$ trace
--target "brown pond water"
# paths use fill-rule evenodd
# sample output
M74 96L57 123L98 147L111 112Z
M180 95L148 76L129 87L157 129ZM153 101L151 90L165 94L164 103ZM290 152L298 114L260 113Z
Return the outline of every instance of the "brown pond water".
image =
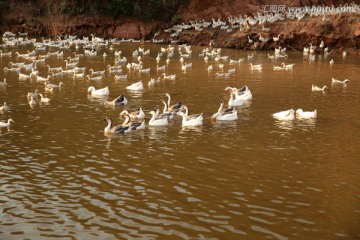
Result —
M316 55L315 61L311 62L299 52L289 52L286 60L269 60L266 52L254 52L253 64L263 64L263 71L250 71L247 55L253 53L230 49L222 49L221 55L234 60L245 57L244 63L230 65L229 61L224 61L224 71L235 67L235 73L228 78L219 78L214 74L219 71L217 62L210 58L207 64L199 54L203 48L193 47L192 57L186 60L194 65L184 73L180 68L179 53L177 49L166 70L166 74L177 74L176 80L163 80L158 84L148 88L147 82L161 74L156 71L156 57L161 48L168 45L146 44L142 46L152 52L143 58L144 68L151 68L150 74L129 73L128 80L115 81L112 76L106 76L102 82L54 78L53 83L65 82L65 86L61 91L45 95L52 99L49 105L39 104L30 109L26 95L37 88L44 93L43 84L35 81L19 81L17 74L3 72L10 61L21 62L13 54L12 58L0 57L0 80L7 78L8 87L0 89L0 103L6 101L12 110L0 115L0 120L4 121L11 117L16 123L9 128L2 128L0 135L0 239L356 239L360 238L360 119L360 102L359 57ZM141 106L147 113L146 124L150 117L149 112L157 106L162 108L161 99L166 99L164 92L169 92L173 97L173 102L183 101L193 114L203 112L204 126L197 128L182 128L180 118L176 118L166 127L152 127L118 136L105 136L103 130L105 126L104 117L111 117L117 124L122 122L117 116L124 109L134 110ZM241 87L246 84L252 92L254 99L238 109L239 120L232 123L212 123L209 118L217 111L221 98L227 103L229 96L223 91L226 86ZM102 101L87 97L86 91L90 84L98 88L109 86L111 100L123 92L129 101L128 105L114 108L102 105ZM79 66L101 71L114 62L113 50L99 49L97 57L81 57ZM290 122L275 121L271 114L291 108L318 112L318 119L311 121L297 120ZM139 43L122 43L114 49L121 49L128 62L136 62L131 53L139 47ZM140 93L129 92L124 87L142 79L146 89ZM274 71L272 66L279 66L283 61L295 64L293 71ZM66 66L63 59L47 59L46 63L53 67ZM345 85L331 85L331 77L352 80ZM329 87L324 93L311 91L311 84ZM2 50L24 53L32 47L22 47ZM39 66L41 76L47 77L46 68ZM73 50L64 50L64 58L71 55ZM208 65L214 65L212 73L206 70ZM159 65L166 64L163 56ZM104 51L109 55L105 58L101 55ZM334 59L334 64L330 67L329 60ZM59 51L55 48L48 51Z

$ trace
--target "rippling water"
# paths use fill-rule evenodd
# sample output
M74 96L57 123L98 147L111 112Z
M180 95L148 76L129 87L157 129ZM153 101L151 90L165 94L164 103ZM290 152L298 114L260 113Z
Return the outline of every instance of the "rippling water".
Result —
M316 60L311 62L299 52L289 52L285 62L295 64L293 71L273 71L273 66L280 66L282 60L268 60L267 53L254 52L253 64L263 64L263 71L251 71L247 59L243 63L231 65L226 61L224 71L235 67L235 73L228 78L217 78L214 72L219 72L218 63L211 58L206 64L199 54L203 48L193 47L192 57L185 61L193 63L193 67L185 72L181 72L178 49L166 70L167 74L177 74L176 80L165 80L152 87L146 86L151 77L157 77L155 58L163 45L144 44L145 49L151 49L151 54L143 58L144 68L151 67L151 74L130 73L128 80L114 81L111 75L100 82L56 78L53 82L63 81L66 85L62 91L46 95L53 100L49 105L40 105L30 108L25 95L37 88L43 93L43 84L31 81L19 81L16 73L4 73L3 69L10 61L19 62L17 58L0 58L0 79L7 78L8 86L0 91L0 102L6 101L12 110L0 115L0 120L14 119L16 123L10 129L2 128L0 134L1 157L0 178L0 239L259 239L360 239L360 152L359 147L360 107L359 57L316 55ZM142 105L147 114L157 106L162 107L160 100L165 98L165 91L173 95L173 102L183 101L193 114L203 112L205 119L201 128L182 128L180 119L174 119L168 127L148 127L144 130L117 136L104 136L104 117L110 117L119 123L118 114L124 109L134 110ZM232 123L212 123L209 117L218 110L220 99L228 102L228 95L223 91L226 86L240 87L246 84L250 87L254 99L238 109L239 121ZM87 97L86 91L90 84L98 88L109 86L111 100L123 92L130 102L126 107L106 107L99 100ZM291 108L318 111L318 118L313 121L280 122L273 119L271 114ZM81 57L79 66L101 70L114 63L113 52L107 49L99 49L98 57ZM125 43L115 49L121 49L130 62L137 61L130 54L141 45ZM238 59L252 53L231 49L222 49L221 55ZM128 92L125 87L141 79L145 82L145 90L141 93ZM351 80L346 86L331 85L331 77ZM323 93L311 92L311 84L330 87ZM47 59L51 67L65 66L63 59ZM24 53L32 48L23 47L3 50ZM40 75L46 76L45 68L40 66ZM208 73L206 67L213 64L214 70ZM73 50L64 52L65 57L70 56ZM334 58L335 64L330 67L329 60ZM109 55L105 58L101 57L104 51ZM166 64L164 57L159 65Z

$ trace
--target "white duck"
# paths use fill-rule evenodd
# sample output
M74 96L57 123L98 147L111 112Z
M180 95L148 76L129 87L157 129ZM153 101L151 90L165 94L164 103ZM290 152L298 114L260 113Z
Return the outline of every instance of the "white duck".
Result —
M289 121L294 120L295 120L295 113L294 109L290 109L290 110L281 111L273 114L272 116L277 119L280 120L286 120L284 121L291 120Z
M282 65L285 70L289 70L293 69L294 64L285 64L283 61Z
M164 118L156 119L156 115L155 111L151 111L150 113L152 116L150 120L149 121L149 126L167 126L168 124L168 118Z
M38 103L36 102L33 95L31 95L29 103L30 106L32 107Z
M142 108L141 107L136 111L130 112L127 110L123 110L120 114L119 113L120 117L126 115L130 115L128 116L132 119L143 119L145 118L145 114Z
M129 126L121 126L123 125L112 126L112 120L110 118L106 118L103 120L107 121L108 124L107 125L104 129L104 133L111 134L126 133L131 131L131 127Z
M134 83L126 87L126 89L136 91L140 91L144 90L144 86L142 82L143 81L139 81L139 82Z
M215 114L212 115L211 119L221 121L234 121L238 119L237 112L234 107L229 108L225 109L223 109L223 105L224 105L223 101L221 100L219 109L218 110Z
M179 112L180 116L182 116L182 126L186 127L189 126L202 126L203 124L203 118L202 113L197 115L197 117L190 117L185 115L187 114L183 112Z
M8 103L4 102L3 106L0 107L0 112L2 113L10 110L10 107L6 104Z
M40 97L40 101L44 103L49 103L50 101L50 99L46 97L45 97L40 93L39 92Z
M53 91L55 89L61 89L62 87L62 86L66 85L62 82L61 81L58 85L56 84L48 84L48 82L44 82L46 92L47 91Z
M332 84L345 84L350 81L349 79L341 80L337 80L339 79L332 78Z
M115 106L116 105L125 105L129 102L128 101L124 95L122 94L111 101L107 101L105 102L106 104Z
M145 129L145 120L144 120L141 122L136 122L130 121L130 116L126 114L124 115L125 119L122 125L122 126L126 127L130 127L132 131L133 130L141 130Z
M297 109L296 112L296 118L301 119L313 119L317 118L317 112L316 108L314 111L305 111L305 112L301 109Z
M168 109L170 112L177 113L183 109L183 102L181 102L181 101L175 104L171 105L171 95L169 93L165 93L165 95L166 95L168 99L167 104Z
M97 89L96 91L95 87L91 86L90 86L87 91L89 95L94 96L108 96L109 94L109 90L108 86L104 87L105 88Z
M244 103L244 99L240 96L237 94L233 92L230 93L230 98L228 102L228 106L232 107L235 106L242 106Z
M12 124L10 123L15 123L15 121L13 119L9 118L7 122L0 121L0 127L8 127Z
M250 65L251 70L262 70L262 65L261 64L253 65L251 62Z
M326 85L321 88L317 86L316 87L313 83L312 86L312 91L325 91L326 88L327 90L327 86Z

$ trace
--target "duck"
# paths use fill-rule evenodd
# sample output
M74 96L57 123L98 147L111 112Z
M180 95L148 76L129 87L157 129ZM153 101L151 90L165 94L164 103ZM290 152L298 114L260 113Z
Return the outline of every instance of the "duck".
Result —
M126 114L124 115L125 119L122 125L124 127L130 127L132 131L133 130L141 130L145 129L145 120L144 120L140 122L134 122L130 120L130 116Z
M9 118L7 122L0 121L0 127L8 127L12 124L10 123L15 123L15 121L11 118Z
M132 130L130 126L124 126L120 125L112 126L112 120L109 118L107 117L103 120L108 122L107 126L104 129L104 133L107 134L118 134L130 132Z
M50 99L46 97L44 97L40 92L39 94L40 98L40 102L47 103L51 102L50 101Z
M334 78L332 78L332 84L345 84L351 80L348 79L342 80L338 80Z
M132 119L138 119L140 120L145 118L145 114L142 108L143 107L141 107L136 110L137 111L130 112L127 110L123 110L120 114L119 113L120 117L126 115L127 115Z
M149 80L148 85L149 87L154 85L160 83L160 77L157 78L159 79L152 78Z
M225 121L234 121L238 119L237 112L237 110L233 107L228 108L224 109L223 108L224 104L222 100L221 100L219 109L218 110L215 114L213 114L211 118L212 120Z
M317 112L316 108L314 111L304 111L301 109L297 109L296 112L296 118L301 119L313 119L317 118Z
M181 101L175 104L171 105L171 95L169 93L165 93L165 95L166 95L168 99L167 104L168 110L172 112L177 113L183 109L183 102L181 102Z
M168 118L162 118L156 119L156 113L155 111L151 111L150 113L152 116L150 120L149 121L149 126L167 126L168 124Z
M272 116L277 119L280 120L290 121L295 120L295 113L294 109L288 109L290 110L281 111L273 114Z
M104 102L108 105L114 105L112 106L119 105L125 105L129 102L128 101L124 95L123 94L110 101L109 101Z
M285 70L285 68L280 66L275 66L274 65L273 70L277 71L281 70Z
M251 70L262 70L262 65L261 64L253 65L251 62L250 64Z
M162 114L159 116L159 114L157 114L158 117L162 117L160 118L167 117L169 119L173 119L174 115L178 112L176 112L173 110L169 110L167 102L163 100L160 101L162 102L164 106Z
M105 88L97 89L97 90L92 86L90 86L87 91L89 95L94 96L108 96L109 94L109 90L108 86L104 87Z
M91 77L90 75L86 75L84 79L87 80L98 81L102 81L103 79L103 75L100 75Z
M316 87L313 83L312 86L312 91L325 91L326 88L327 90L327 86L325 85L321 88L317 86Z
M186 116L186 113L182 112L179 113L179 114L182 118L182 125L183 127L194 126L192 127L198 126L202 126L203 124L203 113L197 114L196 116L194 115Z
M58 86L57 84L48 84L48 82L44 82L45 86L45 90L48 91L53 91L55 89L61 89L63 85L64 86L65 85L63 82L59 82Z
M31 95L29 103L30 106L33 106L37 104L37 103L34 98L35 97ZM39 93L39 95L40 95L40 94Z
M127 74L123 75L115 75L114 78L115 81L125 79L127 79L128 74L127 76Z
M0 107L0 112L2 113L10 110L10 107L6 104L8 103L4 102L3 106Z
M240 96L237 94L233 92L230 93L230 98L228 102L228 106L232 107L235 106L242 106L244 103L244 99Z
M293 69L294 64L285 64L283 61L282 65L285 70L288 70Z
M164 72L162 75L164 78L165 79L175 80L176 78L176 74L168 75L167 76Z
M330 65L334 64L334 60L332 58L329 63L330 63Z
M230 93L232 92L236 94L245 100L250 100L252 99L252 95L251 91L246 84L242 88L238 89L235 87L227 87L223 90Z
M126 89L136 91L140 91L144 90L144 86L142 82L142 81L143 80L139 81L130 85L126 87Z
M49 74L47 78L46 78L39 76L36 77L37 82L46 82L50 80L50 78L52 78Z
M0 87L6 87L7 85L6 78L4 78L2 83L1 81L0 83Z

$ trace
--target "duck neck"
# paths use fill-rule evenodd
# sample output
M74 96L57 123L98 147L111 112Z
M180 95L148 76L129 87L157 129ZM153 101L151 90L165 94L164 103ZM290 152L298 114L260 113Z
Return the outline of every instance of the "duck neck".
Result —
M104 131L106 132L109 132L112 126L112 121L110 119L106 119L108 123L109 124L105 127Z

